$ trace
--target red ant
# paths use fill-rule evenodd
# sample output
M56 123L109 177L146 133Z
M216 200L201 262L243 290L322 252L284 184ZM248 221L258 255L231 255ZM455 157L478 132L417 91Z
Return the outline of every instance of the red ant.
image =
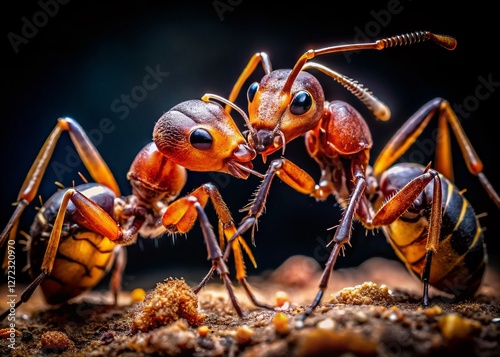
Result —
M339 45L305 52L297 61L293 69L273 70L268 55L262 52L254 55L239 77L229 97L229 101L235 100L245 82L261 62L265 74L261 80L250 85L247 93L248 103L248 143L264 159L294 139L304 134L307 153L320 165L321 176L317 184L308 173L284 157L272 161L251 203L241 211L249 211L238 227L235 238L252 227L252 242L257 221L263 213L272 180L276 176L295 190L321 201L333 194L344 210L340 222L330 243L333 247L321 278L317 295L300 320L304 320L319 304L325 291L338 255L350 241L353 220L357 218L369 231L380 227L391 245L410 272L423 282L423 306L429 305L429 285L460 299L470 297L479 289L485 270L486 252L482 230L472 207L453 183L453 176L449 125L457 138L469 171L477 176L492 200L500 207L500 198L484 174L482 165L449 103L441 98L432 99L410 117L384 148L372 167L369 162L373 140L367 124L358 111L348 103L336 100L326 102L320 82L305 70L316 69L332 78L358 97L379 119L386 120L390 117L389 109L366 89L355 81L329 68L310 60L324 54L372 49L379 50L426 41L432 41L451 51L456 47L456 40L448 36L421 31L382 39L374 42ZM412 144L435 116L439 122L439 131L434 168L408 163L393 165ZM229 245L224 256L231 250Z
M83 162L95 182L60 190L47 200L36 215L28 237L28 256L30 272L33 280L23 292L15 308L28 300L39 285L47 302L60 305L94 287L115 263L110 285L116 303L126 259L124 246L135 243L139 236L155 238L165 233L187 233L199 218L212 267L210 274L217 269L226 287L235 310L240 317L244 315L232 288L228 267L223 259L221 249L204 210L209 198L213 204L219 219L220 245L234 235L236 228L229 210L215 185L207 182L184 197L177 199L187 180L187 170L223 172L245 180L251 174L263 177L253 169L252 161L257 154L248 145L231 117L219 103L192 99L176 105L163 115L159 121L168 121L168 142L161 142L161 153L153 142L146 145L136 156L127 175L132 187L132 195L123 197L111 171L78 122L70 118L59 118L55 127L46 140L27 175L19 193L15 210L0 237L0 248L9 239L7 254L15 241L19 220L23 212L35 197L61 133L67 131ZM237 278L251 299L259 307L270 308L255 299L247 283L243 252L247 254L255 266L255 260L249 247L241 237L231 243L235 256ZM207 281L208 275L195 290L196 294ZM10 309L0 315L0 320L9 315ZM10 271L6 259L5 270Z

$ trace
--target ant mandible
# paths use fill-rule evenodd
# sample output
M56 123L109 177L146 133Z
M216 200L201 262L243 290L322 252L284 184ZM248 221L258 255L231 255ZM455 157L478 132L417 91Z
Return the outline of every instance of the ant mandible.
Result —
M480 286L485 271L486 251L482 230L471 206L454 184L449 126L457 138L469 171L477 176L492 200L500 207L500 198L484 174L482 165L449 102L441 98L431 100L410 117L384 148L372 167L368 164L373 141L367 123L353 106L343 101L326 101L319 81L305 70L315 69L331 77L355 95L381 120L389 120L390 109L359 83L325 66L309 60L324 54L372 49L379 50L426 41L432 41L451 51L457 46L454 37L419 31L367 43L347 44L306 51L297 61L293 69L273 70L268 55L262 52L254 54L235 84L228 101L236 99L244 83L261 63L265 73L261 80L250 85L247 93L248 105L248 142L265 161L267 156L280 149L297 137L304 135L307 153L320 165L321 175L318 183L306 172L283 156L272 161L253 199L242 211L249 212L240 224L234 237L239 236L252 227L252 243L257 221L263 213L272 180L276 176L295 190L321 201L333 194L343 209L343 213L331 242L333 246L323 272L316 297L310 306L298 320L299 324L318 306L326 289L338 255L350 242L353 220L358 219L367 230L381 228L390 244L409 271L423 282L423 306L429 305L429 285L460 299L472 296ZM438 117L439 129L434 168L407 163L392 166L414 142L434 117ZM229 245L225 253L226 258L230 250Z
M160 120L169 120L169 140L162 148L170 147L169 154L161 153L153 142L148 143L136 156L127 175L132 187L132 194L123 197L111 171L78 122L70 118L60 118L45 142L26 177L18 196L15 209L0 237L0 248L9 239L9 250L15 241L20 216L35 197L60 135L67 130L83 162L95 182L60 190L47 200L36 215L28 237L28 262L32 281L23 292L15 308L28 300L39 285L48 304L61 304L93 288L114 265L110 285L115 305L127 256L123 247L135 243L138 236L155 238L165 233L188 233L198 217L212 265L209 276L215 269L220 274L235 310L240 317L245 316L232 288L228 267L222 257L222 252L204 210L209 198L213 204L219 219L220 245L234 235L236 228L229 210L215 185L207 182L184 197L177 199L187 180L187 170L206 172L217 171L245 179L251 174L262 176L253 170L252 161L257 154L248 145L231 117L220 104L212 101L190 100L174 106ZM237 279L243 286L250 299L259 307L269 308L254 297L247 283L243 252L256 264L252 252L241 237L231 242L235 255ZM208 275L195 290L196 294L205 285ZM9 314L9 309L0 316L0 321Z

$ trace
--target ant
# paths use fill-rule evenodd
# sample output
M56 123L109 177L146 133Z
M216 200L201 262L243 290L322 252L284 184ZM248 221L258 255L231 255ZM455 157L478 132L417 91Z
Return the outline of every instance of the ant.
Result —
M115 306L126 261L126 252L122 247L135 243L139 236L155 238L165 233L188 233L198 217L212 266L211 273L216 269L223 281L235 310L240 317L245 316L232 288L228 267L222 257L221 246L237 232L231 214L215 185L207 182L184 197L177 199L187 180L187 170L204 172L217 171L245 179L251 174L263 176L254 170L251 162L256 156L255 150L250 148L231 117L218 102L189 99L173 107L162 116L162 120L169 120L169 142L162 145L163 153L158 150L155 143L150 142L137 154L126 176L132 187L132 195L123 197L111 171L78 122L68 117L60 118L45 142L27 175L19 193L14 212L0 236L0 248L9 239L7 253L15 242L19 220L23 212L35 197L60 135L67 130L83 162L95 182L59 190L46 201L36 215L28 237L28 261L30 273L33 280L23 292L15 308L28 300L39 285L47 302L52 305L61 304L93 288L114 265L110 283ZM247 283L243 252L256 265L252 252L241 237L231 242L235 255L237 278L252 301L259 307L269 308L254 297ZM204 210L209 198L213 204L219 219L219 244ZM207 281L207 276L194 290L197 294ZM0 315L1 321L9 314L10 308ZM7 256L3 267L9 271ZM166 145L171 149L165 154Z
M321 175L318 183L305 171L285 157L272 160L262 181L250 203L240 211L248 211L238 227L234 239L252 227L252 243L258 218L264 213L265 205L273 178L277 176L295 190L319 200L325 200L332 194L343 209L343 213L334 235L329 245L333 245L319 284L319 290L312 303L298 320L299 326L320 303L327 286L338 255L350 241L352 225L355 218L368 230L381 229L392 247L411 273L423 281L422 305L429 306L429 285L460 299L472 297L482 283L487 257L482 229L471 205L454 184L449 125L457 139L469 171L477 176L492 200L500 207L500 198L484 174L482 163L472 146L449 102L441 98L432 99L411 116L387 144L371 167L369 163L373 141L368 125L357 110L349 104L340 100L326 101L319 80L305 70L315 69L330 77L354 94L379 119L388 120L391 114L389 108L359 83L329 68L311 60L320 55L350 51L377 50L429 41L436 43L449 50L456 48L456 38L424 31L418 31L366 43L344 44L305 52L297 61L292 69L273 70L268 55L262 51L253 55L237 80L228 99L232 102L236 99L243 85L260 63L265 73L261 80L250 85L247 92L248 108L247 128L249 145L266 161L267 156L280 149L284 152L286 144L300 136L304 136L307 153L320 165ZM407 163L394 164L415 141L433 118L438 118L439 130L434 167ZM229 245L225 252L225 259L230 250Z

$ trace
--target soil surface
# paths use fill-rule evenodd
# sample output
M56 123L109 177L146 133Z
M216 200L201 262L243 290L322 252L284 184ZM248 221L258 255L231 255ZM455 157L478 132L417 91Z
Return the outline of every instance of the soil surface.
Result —
M2 321L1 355L22 356L147 356L435 356L456 353L469 356L500 356L500 303L499 274L490 268L482 286L475 300L457 303L432 291L432 303L425 309L420 306L421 288L418 281L414 281L398 262L374 258L356 268L335 270L321 304L301 325L298 318L315 296L321 270L315 261L303 256L296 256L289 259L275 271L248 279L257 299L277 307L273 310L255 307L236 281L234 287L239 301L246 314L244 318L238 317L220 280L216 277L196 296L191 289L194 285L180 277L173 277L159 283L140 301L138 291L125 291L120 294L117 308L108 304L110 297L107 291L93 291L63 306L55 308L45 304L38 288L30 301L17 308L14 332L9 328L8 321Z

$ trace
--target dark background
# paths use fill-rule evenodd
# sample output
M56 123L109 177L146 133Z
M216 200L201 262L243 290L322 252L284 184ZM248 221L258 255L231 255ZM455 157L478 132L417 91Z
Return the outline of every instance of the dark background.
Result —
M131 192L125 175L136 153L151 139L154 123L163 113L179 102L200 97L205 93L214 93L227 97L236 79L253 53L265 50L269 55L275 68L291 68L299 56L308 49L349 42L372 40L418 30L425 30L452 35L458 39L458 48L451 52L429 43L402 48L354 53L348 58L342 54L318 57L317 61L361 82L390 106L393 114L391 122L377 122L353 96L325 76L318 75L328 99L337 98L352 102L365 116L374 136L373 160L393 133L425 102L437 96L445 97L453 104L469 104L469 109L461 121L484 165L487 177L500 190L498 163L498 85L490 87L487 98L477 99L476 91L481 85L480 77L500 82L497 64L498 22L493 5L459 7L456 3L433 5L428 1L393 1L371 2L367 5L357 2L327 3L314 1L284 6L258 1L227 1L173 4L162 1L128 1L100 3L76 1L60 4L54 1L17 1L2 12L3 39L2 50L3 65L0 145L0 228L5 226L22 182L38 151L60 115L73 117L88 131L98 128L102 118L109 118L116 128L102 137L98 149L113 171L125 195ZM259 264L257 271L249 267L250 276L278 266L293 254L310 255L324 265L328 251L324 246L333 233L326 229L339 223L340 210L333 199L323 202L301 195L276 179L268 200L266 213L260 220L254 252ZM135 278L145 273L152 275L151 283L172 275L195 276L199 270L205 272L210 265L197 224L186 237L145 240L127 248L129 257L124 284L144 286L144 280ZM478 213L488 212L489 216L482 218L492 264L497 264L499 242L498 211L477 180L469 174L454 141L456 183L466 194ZM231 177L190 172L184 194L208 181L217 183L237 222L244 216L238 210L247 203L259 182L255 177L245 181ZM372 256L395 257L381 233L366 235L356 222L351 245L337 263L337 267L355 266ZM142 84L148 66L170 74L121 119L122 112L112 111L112 103ZM80 182L77 172L86 173L86 168L79 166L59 177L49 166L39 193L45 200L55 191L54 180L68 186ZM319 170L304 150L303 140L299 139L287 146L286 156L318 178ZM73 146L64 133L53 158L54 162L66 163L66 148ZM33 202L22 217L21 229L28 230L38 202ZM432 157L418 155L426 150L416 147L405 156L425 165ZM26 281L28 276L19 270L25 263L25 253L17 250L18 281ZM37 32L22 36L26 21L38 21ZM14 34L25 37L26 42L14 47L8 39ZM435 127L434 121L419 142L432 144L430 136ZM50 15L41 15L42 4L50 4ZM258 159L255 164L261 172L266 168ZM237 102L245 109L244 93ZM207 210L216 224L211 204ZM259 66L255 79L263 74Z

